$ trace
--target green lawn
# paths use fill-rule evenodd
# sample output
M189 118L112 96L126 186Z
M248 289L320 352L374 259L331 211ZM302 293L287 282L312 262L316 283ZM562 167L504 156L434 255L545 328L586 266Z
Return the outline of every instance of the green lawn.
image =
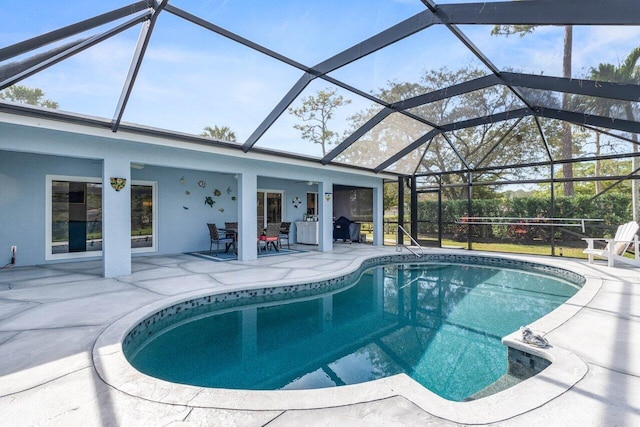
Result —
M474 242L472 246L472 250L509 253L513 253L551 256L551 249L550 245L533 245L510 243L482 243ZM586 259L587 255L582 253L583 249L586 248L586 243L584 248L579 248L567 247L559 245L555 245L555 255L566 257ZM467 248L467 243L451 240L443 239L442 243L442 247ZM385 240L386 244L391 244L396 241L396 236L391 234L385 234ZM372 233L367 233L367 241L372 241ZM405 243L410 244L409 239L405 238Z

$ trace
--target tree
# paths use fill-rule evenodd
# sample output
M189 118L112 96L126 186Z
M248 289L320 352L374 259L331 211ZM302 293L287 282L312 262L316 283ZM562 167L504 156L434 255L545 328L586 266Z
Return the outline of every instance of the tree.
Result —
M443 184L466 184L469 179L464 161L472 167L482 161L481 166L515 164L542 157L544 147L534 122L530 119L523 119L495 149L491 149L517 120L508 120L455 130L447 133L448 140L439 134L427 145L415 150L393 165L396 172L411 174L417 169L419 173L436 173L454 170L464 171L459 174L442 174ZM485 89L471 92L430 103L411 109L411 113L439 125L449 124L519 108L522 104L504 85L496 85ZM346 153L341 154L339 160L357 162L359 158L368 159L357 164L367 163L375 167L387 158L415 141L431 130L430 126L398 113L393 113L367 133ZM387 102L392 103L480 77L486 74L481 70L469 66L456 70L442 69L426 71L418 83L390 83L374 95ZM374 107L354 115L350 119L354 130L361 126L378 112L379 108ZM468 187L463 185L456 188L448 187L442 191L446 198L466 198ZM485 171L474 175L474 181L496 179L506 175L504 171ZM477 192L483 192L485 188L478 187ZM509 171L514 175L521 172ZM474 188L474 195L478 194Z
M227 126L219 127L216 124L213 128L209 126L205 127L200 135L201 136L209 137L218 140L233 142L236 142L236 136L234 132Z
M53 109L57 109L59 105L57 102L47 99L43 99L45 93L40 88L32 88L22 85L13 85L1 92L0 93L0 99L3 99L15 102L30 104Z
M640 84L640 68L637 64L640 59L640 47L635 47L620 66L604 63L600 63L597 68L591 68L590 73L590 78L594 80L599 80L610 81L618 83L623 83ZM596 112L603 113L609 113L616 108L623 110L628 121L635 121L635 116L632 102L626 101L603 100L594 103L593 107ZM632 190L633 219L638 221L638 188L636 180L632 180ZM633 141L632 152L638 153L638 138L636 133L632 133L631 137ZM637 161L637 157L633 157L632 162L632 168L634 171L638 168Z
M564 28L563 63L563 77L567 78L571 78L572 50L573 26L567 24ZM517 34L521 37L534 32L536 26L532 25L497 25L491 30L491 35L502 35L507 36ZM570 123L563 123L562 144L562 159L571 159L574 150ZM563 175L567 178L573 178L573 167L571 163L563 163ZM574 194L574 184L570 181L564 182L564 196L570 196ZM562 109L566 111L571 101L571 95L568 93L563 93L562 98Z
M301 120L307 124L297 124L293 127L302 132L302 139L321 145L322 151L322 155L325 156L330 145L337 143L339 136L336 132L332 131L328 128L328 122L332 119L335 112L339 107L351 103L351 99L346 99L340 95L336 96L336 90L327 88L317 92L316 96L303 97L301 106L297 108L290 107L288 112Z

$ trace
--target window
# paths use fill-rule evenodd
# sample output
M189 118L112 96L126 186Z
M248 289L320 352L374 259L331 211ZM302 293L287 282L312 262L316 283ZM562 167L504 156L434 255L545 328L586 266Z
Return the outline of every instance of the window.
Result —
M306 217L316 217L317 219L318 212L317 208L318 194L317 192L307 192L306 195L307 208L306 213Z
M46 241L46 260L102 256L102 183L100 178L61 176L47 176ZM132 252L147 252L156 250L157 222L155 205L157 184L153 182L133 181L131 188L131 242Z
M257 194L257 224L266 227L267 223L281 223L284 215L283 210L283 205L284 195L282 191L264 190L259 190Z

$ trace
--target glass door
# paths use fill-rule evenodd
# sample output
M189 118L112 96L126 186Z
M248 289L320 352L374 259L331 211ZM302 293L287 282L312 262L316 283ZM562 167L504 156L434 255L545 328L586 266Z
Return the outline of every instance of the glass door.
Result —
M257 223L265 228L268 223L280 223L283 219L283 205L284 195L282 191L266 190L259 190L257 194Z
M134 181L131 186L131 247L133 252L147 252L156 250L157 241L156 236L157 222L155 204L155 196L157 184L154 182Z

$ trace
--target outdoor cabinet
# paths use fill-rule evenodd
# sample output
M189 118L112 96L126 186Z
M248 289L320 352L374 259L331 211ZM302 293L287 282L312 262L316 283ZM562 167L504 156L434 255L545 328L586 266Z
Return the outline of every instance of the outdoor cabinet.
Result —
M307 244L318 245L318 221L296 221L296 239L297 243L302 244Z

